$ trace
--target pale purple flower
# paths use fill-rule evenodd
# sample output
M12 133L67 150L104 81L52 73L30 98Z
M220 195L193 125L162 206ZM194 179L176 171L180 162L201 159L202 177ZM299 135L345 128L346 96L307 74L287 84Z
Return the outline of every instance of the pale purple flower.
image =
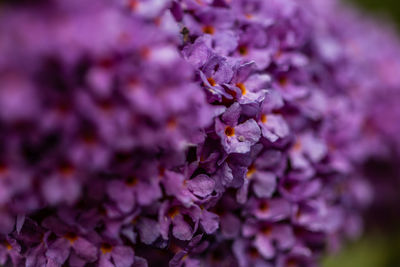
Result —
M365 21L335 1L253 0L173 0L69 1L53 0L46 3L2 4L0 33L0 107L0 264L20 266L152 266L225 266L254 267L315 266L326 251L335 250L345 238L357 238L362 231L361 211L372 202L372 188L365 179L362 167L372 157L388 157L400 148L397 121L400 115L398 105L400 79L395 74L400 71L398 42L389 31Z

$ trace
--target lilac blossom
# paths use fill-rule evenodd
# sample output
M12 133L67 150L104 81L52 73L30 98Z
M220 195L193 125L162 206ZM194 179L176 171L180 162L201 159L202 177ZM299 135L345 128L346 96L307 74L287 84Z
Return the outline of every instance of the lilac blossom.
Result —
M362 212L373 200L372 189L360 167L372 156L388 155L392 147L400 148L397 122L400 112L397 103L400 80L396 74L400 69L399 42L391 32L359 17L354 11L333 0L236 0L158 0L68 1L52 0L42 3L2 4L0 22L0 104L0 264L7 266L138 266L235 266L244 267L317 266L323 254L339 247L343 240L358 237L362 231ZM387 46L384 53L379 53L381 45Z

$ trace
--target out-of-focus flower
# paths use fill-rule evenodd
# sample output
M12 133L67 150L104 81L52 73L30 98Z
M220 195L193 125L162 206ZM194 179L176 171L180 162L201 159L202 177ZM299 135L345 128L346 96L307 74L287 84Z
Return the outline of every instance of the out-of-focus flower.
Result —
M387 156L393 147L399 148L397 119L400 114L396 104L400 82L396 75L399 43L389 31L373 25L333 0L284 0L180 0L64 1L54 0L43 3L2 4L0 25L0 104L0 264L35 266L84 266L88 264L103 266L192 266L316 266L323 252L339 248L344 239L357 237L362 231L361 213L372 200L371 188L363 176L361 165L372 156Z

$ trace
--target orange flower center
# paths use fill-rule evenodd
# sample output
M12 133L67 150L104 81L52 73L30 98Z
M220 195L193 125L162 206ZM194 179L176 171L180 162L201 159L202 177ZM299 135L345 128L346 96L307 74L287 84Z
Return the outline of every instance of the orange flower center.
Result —
M125 181L125 184L130 187L133 187L138 184L139 181L137 177L132 175L133 176L129 176Z
M205 34L212 34L210 35L214 34L215 30L213 26L207 25L202 28L202 29Z
M290 259L286 262L286 266L289 267L294 267L298 266L297 261L294 259Z
M265 235L270 235L272 231L272 227L268 225L264 226L263 226L261 230L261 232Z
M249 247L248 254L249 254L251 258L255 259L259 257L260 255L257 249L253 247L251 247L250 249Z
M254 173L255 173L256 169L254 165L255 164L251 164L248 168L248 170L246 174L247 179L248 178L251 178Z
M297 142L293 145L293 149L296 151L297 151L301 150L302 146L300 141L295 141Z
M64 163L59 166L59 171L62 175L67 176L68 176L72 175L75 171L75 169L73 165L69 163Z
M215 86L216 84L215 80L211 77L206 80L210 83L211 86Z
M235 135L235 129L233 127L227 126L225 129L225 135L229 137L231 137Z
M266 122L267 124L267 115L263 114L261 116L261 122L265 124Z
M113 247L109 244L105 243L101 245L101 249L100 247L102 253L105 254L110 253L113 249Z
M82 134L82 139L85 144L89 146L93 145L95 144L97 140L96 135L95 133L90 131L87 131Z
M237 83L236 85L241 91L243 96L244 95L248 92L247 91L245 85L242 83Z
M72 245L78 238L78 236L74 233L70 232L66 234L65 233L64 238L66 238Z
M188 254L186 254L182 257L182 261L184 261L188 258Z
M280 77L278 81L279 83L282 87L286 87L288 83L288 79L285 77L281 77L281 79Z
M105 99L99 102L99 108L104 112L108 113L112 111L114 107L114 105L111 100L107 99Z
M7 250L10 251L12 248L11 244L7 241L4 241L4 244Z
M168 120L167 123L167 128L173 130L171 129L175 129L177 125L177 120L174 118L172 118Z
M261 202L259 205L259 210L265 212L269 210L269 204L266 202Z
M175 207L170 208L168 212L168 216L172 219L174 219L174 217L176 217L179 213L179 208L175 206Z
M164 177L166 169L162 166L159 166L158 169L158 175L160 179Z
M248 49L245 45L241 45L238 47L238 51L240 55L244 56L248 54Z
M302 212L300 208L296 211L295 217L296 215L297 220L298 219L302 216Z
M138 216L134 217L131 221L131 224L135 225L138 221L139 217L140 216Z
M275 55L275 56L278 60L282 55L283 54L282 50L278 50Z

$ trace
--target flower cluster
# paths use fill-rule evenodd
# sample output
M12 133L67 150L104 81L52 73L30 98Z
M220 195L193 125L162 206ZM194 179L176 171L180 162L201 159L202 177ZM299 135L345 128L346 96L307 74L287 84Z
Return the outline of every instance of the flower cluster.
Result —
M379 99L383 86L395 96L400 80L395 74L400 68L397 42L388 31L383 32L333 0L175 0L54 1L4 5L0 20L0 105L0 264L19 266L167 266L315 266L324 251L339 249L342 239L358 237L362 229L361 211L371 200L371 191L359 168L371 155L387 153L389 146L382 139L397 140L393 124L396 116L380 117L389 110ZM386 54L380 54L382 43L388 46Z

